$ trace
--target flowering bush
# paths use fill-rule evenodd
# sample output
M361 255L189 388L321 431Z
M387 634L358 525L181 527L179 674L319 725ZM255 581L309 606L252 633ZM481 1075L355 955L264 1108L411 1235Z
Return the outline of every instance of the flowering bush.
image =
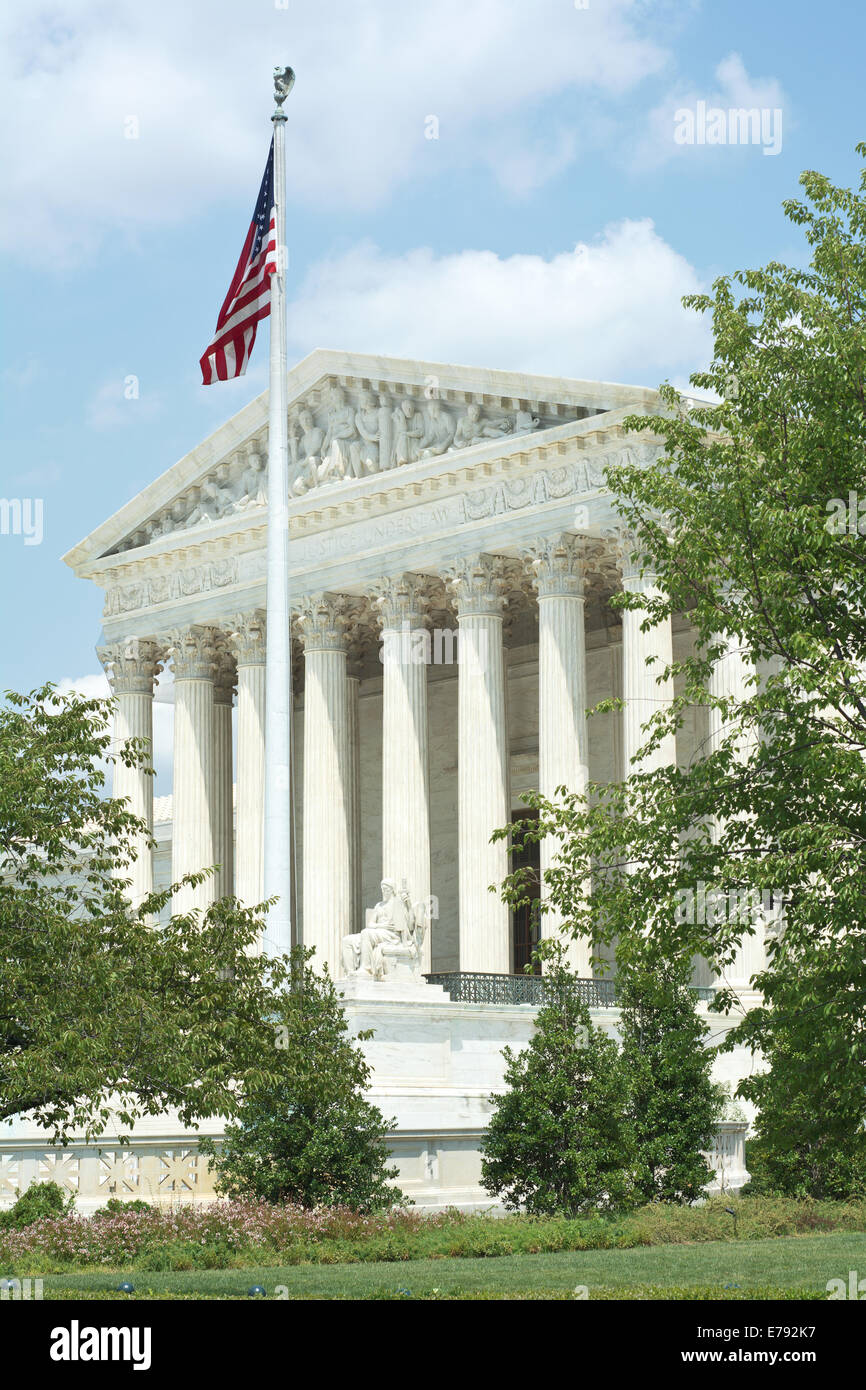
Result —
M387 1238L393 1234L413 1235L423 1226L440 1224L445 1216L428 1218L405 1208L365 1214L338 1207L314 1209L252 1201L235 1201L145 1210L100 1211L96 1220L73 1213L57 1218L44 1218L22 1231L0 1230L0 1268L11 1273L28 1266L47 1273L60 1268L91 1266L135 1266L152 1269L224 1266L248 1261L235 1258L247 1254L259 1256L278 1254L285 1263L317 1258L316 1247L372 1238ZM449 1213L449 1220L460 1219L456 1213Z
M0 1274L26 1276L93 1268L164 1271L441 1258L476 1257L718 1241L753 1240L826 1231L866 1231L866 1204L725 1195L691 1207L656 1203L626 1215L593 1214L576 1218L463 1214L453 1209L430 1216L404 1207L364 1214L342 1207L312 1209L254 1201L220 1201L212 1204L99 1213L96 1219L73 1214L42 1218L23 1230L0 1229ZM726 1208L737 1212L736 1224Z

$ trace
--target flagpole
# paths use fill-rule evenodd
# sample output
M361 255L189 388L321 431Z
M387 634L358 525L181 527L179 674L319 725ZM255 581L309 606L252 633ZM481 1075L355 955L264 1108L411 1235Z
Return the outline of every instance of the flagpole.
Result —
M272 118L274 134L274 191L277 268L271 279L269 390L267 571L267 607L264 831L263 869L264 897L279 899L268 913L262 949L270 957L290 951L292 943L292 836L291 780L292 706L291 645L288 548L288 444L285 285L286 268L285 213L285 114L281 107L295 80L291 69L275 69L275 110Z

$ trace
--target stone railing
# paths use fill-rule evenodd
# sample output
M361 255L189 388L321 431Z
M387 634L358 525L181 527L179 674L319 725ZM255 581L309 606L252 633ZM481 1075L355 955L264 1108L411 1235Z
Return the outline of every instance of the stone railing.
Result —
M33 1183L54 1181L76 1197L76 1209L86 1214L104 1205L112 1196L123 1200L142 1199L153 1205L173 1206L190 1202L215 1200L211 1171L207 1158L199 1154L196 1139L182 1138L132 1140L126 1145L108 1143L90 1146L72 1144L66 1148L37 1145L31 1140L0 1140L0 1207L9 1208L17 1195Z
M55 1181L75 1197L77 1211L88 1215L114 1197L126 1201L141 1198L152 1205L168 1207L216 1200L208 1159L198 1153L196 1141L181 1137L162 1141L132 1139L128 1145L83 1146L74 1144L63 1150L35 1144L32 1140L5 1140L0 1147L0 1209L11 1207L17 1194L35 1182ZM749 1179L745 1164L746 1122L728 1122L720 1124L713 1147L705 1155L716 1177L708 1184L708 1192L735 1191ZM442 1143L441 1137L431 1133L421 1146L433 1153ZM390 1136L396 1158L406 1141L399 1132ZM479 1187L473 1199L480 1206L489 1207L490 1197ZM412 1195L420 1209L426 1205L423 1183ZM479 1130L468 1141L480 1146L482 1134ZM461 1144L465 1147L468 1135L461 1135Z

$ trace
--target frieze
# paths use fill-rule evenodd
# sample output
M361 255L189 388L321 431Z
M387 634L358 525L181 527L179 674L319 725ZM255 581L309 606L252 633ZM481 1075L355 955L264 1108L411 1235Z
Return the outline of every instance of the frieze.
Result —
M108 589L103 616L108 617L131 611L159 605L215 589L225 588L238 582L238 562L236 557L227 557L170 573L148 577L126 584L119 584Z

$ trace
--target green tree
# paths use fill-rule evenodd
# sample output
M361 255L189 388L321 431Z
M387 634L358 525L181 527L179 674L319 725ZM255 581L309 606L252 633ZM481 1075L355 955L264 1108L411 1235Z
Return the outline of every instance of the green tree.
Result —
M616 994L621 1008L621 1060L629 1082L630 1110L637 1151L637 1189L643 1201L692 1202L700 1197L711 1175L702 1152L711 1146L723 1108L722 1089L710 1079L714 1053L706 1045L710 1029L698 1012L696 994L690 987L691 960L659 960L652 951L635 959L619 961Z
M143 828L124 803L105 796L104 767L109 748L111 704L46 687L26 695L8 693L0 712L0 1118L27 1113L59 1138L78 1125L97 1134L112 1112L129 1125L138 1116L176 1108L183 1123L193 1124L203 1116L231 1115L240 1083L277 1073L277 1054L270 1020L287 978L287 963L252 953L262 927L262 915L226 898L203 913L194 911L154 926L172 892L155 893L134 911L127 902L123 877ZM116 755L128 763L146 766L147 750L131 741Z
M660 581L656 594L624 594L615 602L642 611L645 626L687 612L697 636L695 653L671 666L678 697L645 725L647 750L687 718L700 724L714 708L723 734L688 766L631 772L620 784L590 787L590 801L565 792L553 800L536 799L540 821L524 833L558 835L564 847L549 877L549 893L574 935L607 942L647 932L661 955L702 955L722 971L746 935L763 926L764 906L784 901L784 913L769 938L767 967L754 978L767 1007L746 1010L725 1045L745 1044L771 1063L766 1079L749 1078L739 1089L759 1104L762 1141L774 1151L810 1155L809 1190L839 1190L833 1155L844 1140L857 1147L866 1119L866 776L866 213L866 169L856 190L841 188L816 171L800 176L805 198L785 203L787 217L804 232L811 259L802 269L775 263L717 280L709 294L690 295L684 303L711 318L714 336L712 364L690 380L716 401L685 400L670 386L661 387L658 413L625 422L663 450L648 466L626 464L607 470L621 520L634 536L633 553ZM738 647L755 672L745 697L711 691L710 671L730 643ZM677 909L703 883L724 899L750 902L749 911L688 916ZM787 1104L793 1058L797 1057L797 1105ZM722 1007L745 1008L729 989L719 997ZM826 1143L825 1113L836 1115L833 1141ZM505 895L525 897L525 885L512 879ZM778 1181L789 1191L794 1179L778 1170ZM581 890L592 874L592 896Z
M546 976L546 999L537 1016L535 1033L523 1052L504 1049L506 1091L492 1097L493 1113L482 1145L482 1182L487 1191L502 1198L507 1208L523 1207L533 1214L577 1214L627 1206L633 1199L635 1154L628 1114L628 1087L615 1042L591 1023L589 1010L580 998L572 973L560 964L554 964Z
M292 954L292 988L281 999L274 1018L279 1044L279 1072L261 1084L247 1085L235 1120L227 1126L223 1141L202 1140L201 1149L212 1156L218 1191L233 1198L258 1198L272 1203L291 1202L307 1207L345 1205L361 1212L390 1207L403 1197L391 1181L399 1170L387 1166L386 1136L389 1129L380 1111L364 1098L371 1073L362 1053L349 1035L343 1009L330 977L314 973L309 964L311 952L297 947ZM371 1036L370 1032L357 1035L362 1040Z
M853 956L864 948L862 933L856 931L846 936L840 932L834 953L795 948L793 941L773 964L772 1011L761 1005L748 1016L741 1032L760 1043L768 1070L755 1072L742 1082L739 1092L757 1105L759 1135L748 1143L747 1165L752 1176L751 1192L834 1199L866 1194L866 1133L864 1129L863 1004L851 982L862 975L862 962ZM816 1020L830 1031L829 1045L816 1031ZM832 1082L825 1080L828 1060L833 1062Z

